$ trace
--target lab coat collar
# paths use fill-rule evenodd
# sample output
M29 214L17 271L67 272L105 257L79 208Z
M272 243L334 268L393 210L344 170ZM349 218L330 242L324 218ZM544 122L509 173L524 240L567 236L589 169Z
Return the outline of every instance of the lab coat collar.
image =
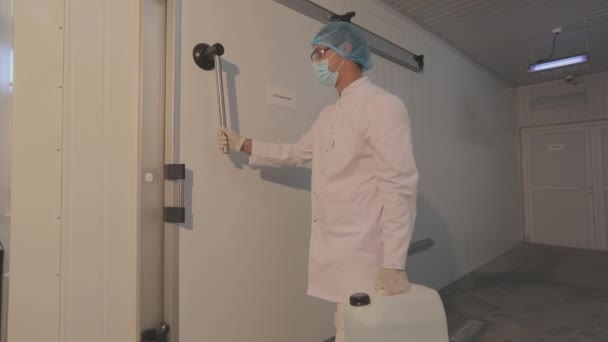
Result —
M365 84L369 83L369 78L367 77L361 77L361 78L355 81L348 86L342 91L341 98L342 100L349 96L350 95L358 88L362 85Z

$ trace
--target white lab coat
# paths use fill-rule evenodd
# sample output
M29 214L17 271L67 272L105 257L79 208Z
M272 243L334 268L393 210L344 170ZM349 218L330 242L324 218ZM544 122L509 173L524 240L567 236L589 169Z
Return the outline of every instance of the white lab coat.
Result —
M351 294L358 292L372 293L378 273L383 268L404 269L415 218L418 174L412 147L408 113L402 101L397 97L370 83L368 78L361 78L347 87L338 102L324 108L310 130L295 144L266 143L254 140L250 166L301 166L312 160L312 227L309 254L308 295L338 303L347 303Z

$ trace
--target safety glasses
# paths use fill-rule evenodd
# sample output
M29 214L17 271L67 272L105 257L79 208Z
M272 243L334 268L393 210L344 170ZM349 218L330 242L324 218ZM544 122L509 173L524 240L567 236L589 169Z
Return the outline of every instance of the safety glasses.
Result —
M317 50L313 51L310 57L312 61L317 62L321 60L325 52L329 50L329 48L321 48L319 49L315 49Z

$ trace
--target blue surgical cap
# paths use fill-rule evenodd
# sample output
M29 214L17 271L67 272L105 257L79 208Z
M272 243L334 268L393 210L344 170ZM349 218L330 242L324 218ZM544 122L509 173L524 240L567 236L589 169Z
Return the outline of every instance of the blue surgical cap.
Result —
M320 30L312 41L312 45L322 45L330 48L340 55L344 58L352 61L361 65L364 71L370 70L373 66L368 45L361 31L354 25L348 22L336 21L327 24ZM352 47L352 51L347 54L343 51L343 45L348 42Z

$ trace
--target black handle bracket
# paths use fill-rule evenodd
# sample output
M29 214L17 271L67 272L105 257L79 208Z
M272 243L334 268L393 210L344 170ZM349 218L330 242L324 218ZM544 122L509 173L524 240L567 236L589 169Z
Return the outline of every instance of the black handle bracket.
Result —
M178 185L178 201L177 206L165 206L163 212L164 222L169 223L184 223L185 219L184 194L184 182L186 178L186 169L185 164L166 164L164 167L164 179L168 181L175 181Z
M193 58L197 66L198 66L204 70L209 71L215 69L215 56L222 56L225 50L222 44L218 43L213 45L209 45L204 43L200 43L195 46L193 50Z

